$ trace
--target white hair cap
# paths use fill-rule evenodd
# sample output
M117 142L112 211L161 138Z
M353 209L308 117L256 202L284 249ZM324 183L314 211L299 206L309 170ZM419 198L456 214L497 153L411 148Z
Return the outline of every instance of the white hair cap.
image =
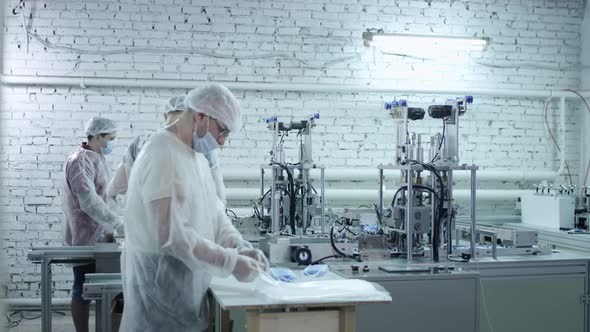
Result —
M117 130L116 124L111 120L106 118L100 117L93 117L87 121L84 131L86 136L95 136L101 134L108 134L116 132Z
M165 113L177 111L185 111L184 101L185 97L184 95L175 95L177 96L172 96L165 105Z
M184 100L184 104L187 109L206 114L213 118L217 119L223 125L232 133L238 132L242 126L241 115L239 104L236 98L229 89L219 84L209 84L201 88L194 89L188 93Z

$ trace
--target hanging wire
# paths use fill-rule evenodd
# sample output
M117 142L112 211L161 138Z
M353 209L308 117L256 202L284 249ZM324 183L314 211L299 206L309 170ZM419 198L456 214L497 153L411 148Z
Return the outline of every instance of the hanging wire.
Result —
M136 53L153 53L176 54L195 54L214 58L223 59L250 60L271 58L292 60L298 62L305 68L319 70L324 70L331 66L352 61L361 57L361 53L356 53L352 55L339 58L324 62L319 65L314 65L306 61L299 59L288 53L275 52L257 53L247 56L238 56L231 54L201 51L193 49L164 49L136 47L126 47L108 50L104 50L98 49L92 50L56 44L49 41L30 31L22 9L24 6L24 0L21 0L17 6L13 8L13 14L18 15L16 9L19 7L23 26L26 36L31 38L39 43L48 49L53 49L66 51L80 54L105 55L125 54Z

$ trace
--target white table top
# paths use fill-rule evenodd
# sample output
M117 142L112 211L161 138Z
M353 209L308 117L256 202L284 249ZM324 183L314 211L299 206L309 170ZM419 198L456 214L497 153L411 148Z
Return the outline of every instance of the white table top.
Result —
M235 309L248 310L253 310L279 308L310 307L340 307L371 303L387 303L391 302L391 298L387 298L387 292L380 286L376 284L372 284L376 289L386 293L354 299L349 296L347 297L344 289L341 299L337 296L323 296L319 289L317 296L314 295L308 298L286 299L278 300L265 295L264 283L257 281L253 283L244 283L238 282L234 277L229 278L214 278L210 286L210 290L216 300L224 310L231 310ZM349 281L357 282L359 280L353 280L347 279L333 272L328 272L325 276L318 278L302 276L301 271L293 270L298 276L298 282L313 281L321 281L329 283L332 281L348 282ZM291 286L286 283L279 287L287 288ZM275 287L274 291L278 291Z

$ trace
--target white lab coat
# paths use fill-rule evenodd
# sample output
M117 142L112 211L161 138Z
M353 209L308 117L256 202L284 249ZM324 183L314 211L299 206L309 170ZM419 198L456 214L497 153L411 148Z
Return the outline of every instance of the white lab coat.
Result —
M124 286L125 308L121 325L121 331L197 331L207 328L207 317L201 304L212 276L227 276L231 274L236 264L238 253L236 248L246 243L225 214L224 207L217 195L209 166L202 154L196 153L166 129L153 135L149 142L141 151L131 171L127 195L126 218L126 239L122 262L122 274Z

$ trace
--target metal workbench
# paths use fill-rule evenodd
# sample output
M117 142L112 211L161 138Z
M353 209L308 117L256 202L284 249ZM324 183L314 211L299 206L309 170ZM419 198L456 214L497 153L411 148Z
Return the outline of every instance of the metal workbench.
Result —
M588 256L564 252L558 252L547 255L485 257L463 263L444 261L434 265L428 258L416 259L410 265L403 258L359 263L347 261L331 262L331 268L349 278L359 278L379 283L389 291L394 299L402 299L403 306L396 302L378 307L357 309L357 323L367 322L362 331L381 331L383 326L419 332L437 330L470 331L464 321L468 315L475 315L480 324L475 331L486 332L491 331L514 332L531 331L542 332L551 331L590 332L590 272ZM478 290L477 312L473 312L465 305L471 301L474 288ZM380 266L396 267L400 270L407 269L405 273L389 273L379 270ZM352 272L350 265L368 265L369 272ZM437 271L440 265L453 268L454 272ZM457 325L449 317L461 322L463 329L457 329ZM477 285L473 284L474 276L469 273L479 275ZM418 312L421 317L433 318L426 320L417 318Z
M73 246L51 247L33 247L31 251L28 255L28 260L37 264L41 264L41 301L42 311L41 315L42 321L41 332L50 332L52 329L51 319L52 320L51 302L52 298L52 277L51 264L88 264L96 262L96 272L119 272L119 264L120 249L118 249L118 244L105 244L107 243L94 246ZM100 325L97 323L97 331ZM97 312L99 305L97 302Z

